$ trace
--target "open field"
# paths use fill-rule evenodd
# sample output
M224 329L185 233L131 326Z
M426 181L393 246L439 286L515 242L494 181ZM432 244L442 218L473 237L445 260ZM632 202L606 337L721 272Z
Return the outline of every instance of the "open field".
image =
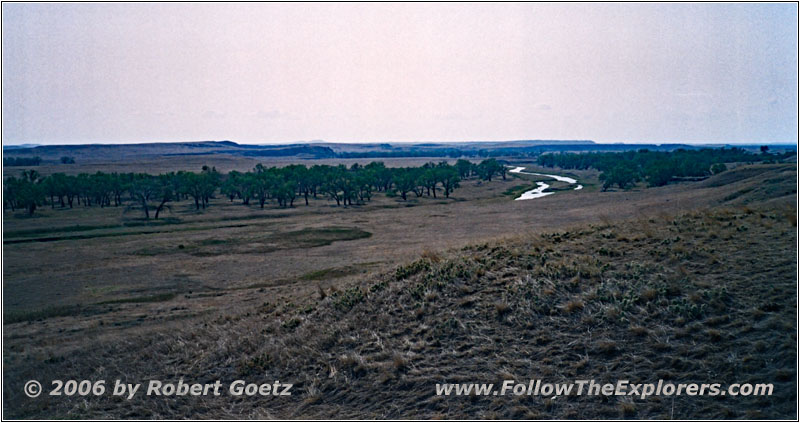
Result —
M698 182L602 192L596 171L543 171L576 178L586 188L575 192L552 181L556 194L535 200L512 201L541 178L517 174L488 182L466 179L450 198L390 198L378 193L368 205L343 207L322 198L290 208L247 206L218 197L201 213L188 201L174 203L161 220L143 221L139 210L126 207L38 209L34 218L4 210L4 335L5 417L138 417L431 418L435 417L576 418L794 418L795 379L796 163L742 166ZM505 374L519 380L535 377L650 380L654 379L776 382L776 397L731 402L712 398L618 402L589 398L544 400L440 398L433 395L434 383L500 381ZM25 399L18 385L28 379L188 377L196 380L263 378L295 381L298 393L290 399L183 399L121 403L108 400ZM276 166L289 161L214 156L174 161L155 159L136 171L196 170L205 163L223 170L247 170L258 162ZM133 164L75 164L77 171L133 171ZM391 159L386 166L420 165L427 159ZM536 170L531 163L511 163ZM343 162L332 159L307 163Z
M438 157L423 157L388 159L370 159L366 158L301 160L291 157L245 157L222 154L217 154L212 156L189 156L177 158L161 156L149 157L133 160L110 159L104 160L88 160L67 165L61 164L49 164L45 163L36 167L37 171L44 176L56 173L64 173L70 175L76 175L81 173L110 172L126 173L131 172L141 172L155 174L182 170L197 172L205 165L215 166L220 172L226 173L233 170L242 171L252 170L255 165L260 163L269 167L303 163L308 165L321 164L334 165L343 164L350 166L355 163L366 165L373 161L383 161L387 166L396 167L419 166L429 162L447 161L452 163L456 160ZM21 171L30 168L24 166L4 167L4 178L12 175L18 176Z

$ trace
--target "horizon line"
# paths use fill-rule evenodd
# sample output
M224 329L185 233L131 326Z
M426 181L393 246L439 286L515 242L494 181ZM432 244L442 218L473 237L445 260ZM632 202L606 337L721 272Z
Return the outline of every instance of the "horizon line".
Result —
M676 145L680 144L691 145L706 145L710 146L719 145L799 145L800 141L763 141L731 142L709 141L672 141L666 142L644 141L597 141L589 139L541 139L531 138L529 139L487 140L454 140L434 141L430 140L408 141L329 141L320 139L312 140L283 141L269 142L244 142L227 139L211 140L183 140L169 141L97 142L75 143L46 143L24 142L1 142L3 147L10 147L29 146L33 147L50 146L120 145L171 144L225 142L230 142L240 145L275 145L346 144L422 144L439 143L443 144L470 143L505 143L538 141L543 142L551 141L561 143L590 143L602 145Z

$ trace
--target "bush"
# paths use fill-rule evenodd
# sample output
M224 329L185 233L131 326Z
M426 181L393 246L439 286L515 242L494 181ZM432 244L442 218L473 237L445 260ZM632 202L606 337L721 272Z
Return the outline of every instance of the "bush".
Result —
M362 288L356 286L348 289L342 292L337 292L332 295L332 298L334 307L340 311L345 312L351 310L354 306L363 301L365 294L361 289Z
M407 265L398 267L395 273L396 280L401 280L414 275L423 271L427 271L431 269L431 262L427 259L421 259Z
M716 175L717 174L721 173L727 170L727 166L723 163L716 163L711 166L711 173Z

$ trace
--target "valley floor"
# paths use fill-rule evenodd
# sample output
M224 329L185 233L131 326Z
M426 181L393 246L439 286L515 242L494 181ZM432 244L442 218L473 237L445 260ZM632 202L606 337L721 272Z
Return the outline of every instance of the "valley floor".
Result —
M598 192L595 174L573 174L588 188L528 201L513 201L515 191L533 185L531 180L517 178L480 184L470 180L449 199L402 201L381 196L368 205L344 211L319 200L307 208L257 210L218 200L202 215L183 204L175 205L173 220L161 225L125 225L117 210L46 211L54 216L23 220L4 215L4 418L622 418L796 418L796 164L743 167L703 181L630 191ZM774 383L772 397L652 397L648 399L580 397L437 397L435 383L523 381L537 378L560 382L578 379L720 383ZM246 380L263 383L277 379L295 384L292 398L220 397L117 400L110 398L25 397L20 387L28 379L124 379L129 383L181 377L199 382Z

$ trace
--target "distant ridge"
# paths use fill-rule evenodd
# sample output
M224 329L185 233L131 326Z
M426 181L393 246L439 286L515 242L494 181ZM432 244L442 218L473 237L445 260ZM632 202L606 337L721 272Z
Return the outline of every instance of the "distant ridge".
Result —
M41 145L39 144L20 144L18 145L3 145L3 150L11 150L16 149L31 148L36 147Z
M40 157L43 164L56 163L64 156L72 157L82 162L125 160L140 158L210 155L227 155L253 157L291 157L299 159L362 158L397 158L410 157L457 158L461 157L478 158L508 156L515 157L530 157L546 152L628 151L642 149L657 151L668 151L680 149L715 148L709 145L667 144L602 144L589 140L528 140L490 141L363 143L337 143L318 141L281 144L240 144L230 140L210 141L161 142L118 144L40 145L28 144L3 147L5 157ZM772 145L772 149L797 150L795 145ZM736 145L741 148L760 148L756 144L748 146ZM721 147L734 147L729 145Z

